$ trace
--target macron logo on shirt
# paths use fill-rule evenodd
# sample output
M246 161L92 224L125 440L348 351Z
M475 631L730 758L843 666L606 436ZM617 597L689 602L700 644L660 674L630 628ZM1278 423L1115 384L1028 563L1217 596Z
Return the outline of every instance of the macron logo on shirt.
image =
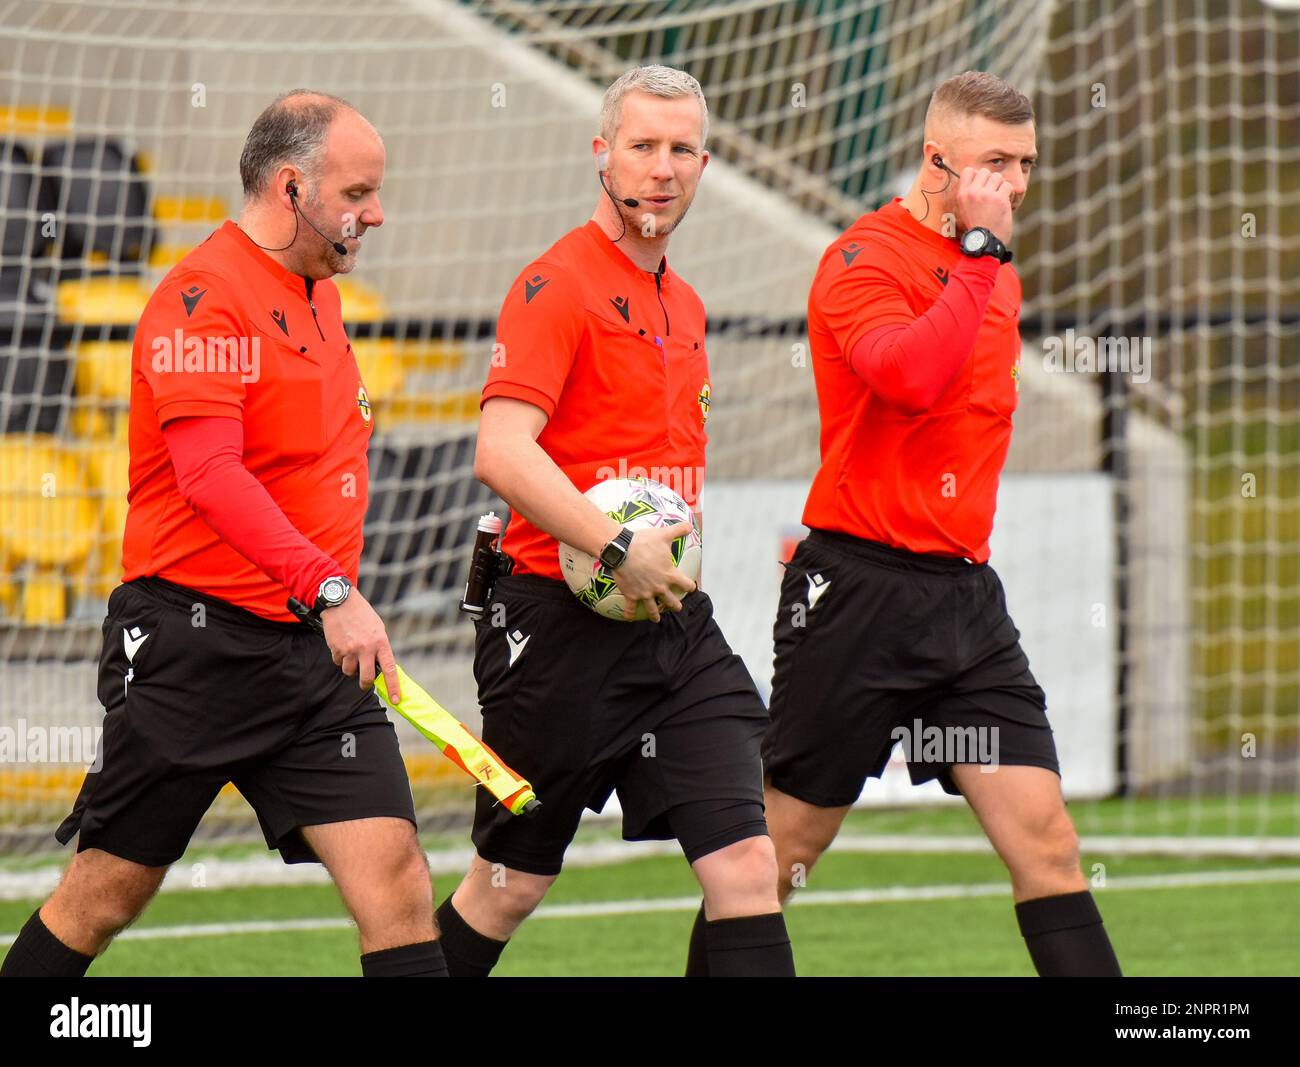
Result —
M180 294L184 306L186 311L187 318L191 316L194 309L208 290L200 290L196 284Z
M532 279L525 281L525 304L530 303L533 298L549 281L549 279L543 278L539 275L535 275Z

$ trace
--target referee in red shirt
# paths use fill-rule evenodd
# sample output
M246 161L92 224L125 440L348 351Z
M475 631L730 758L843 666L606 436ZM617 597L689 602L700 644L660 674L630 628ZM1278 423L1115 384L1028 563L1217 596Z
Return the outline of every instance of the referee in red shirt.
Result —
M97 691L106 710L100 770L88 773L73 811L56 833L64 844L79 834L76 855L55 893L27 922L4 961L3 975L80 976L118 931L141 912L223 785L232 781L255 810L267 843L289 863L324 862L359 928L362 973L368 976L446 976L446 966L435 934L428 866L416 837L412 795L394 731L371 685L379 669L394 692L394 658L381 620L355 587L367 498L367 448L372 429L369 403L344 327L332 275L352 270L364 233L384 220L378 194L386 165L382 139L360 114L338 98L299 90L278 98L257 118L239 161L246 202L238 224L228 222L177 265L154 291L135 333L130 418L130 487L123 555L124 581L109 598ZM319 611L326 642L285 610L290 594Z
M1041 975L1119 975L1118 964L1080 868L1077 837L1064 803L1044 694L1031 673L997 576L987 563L998 479L1006 457L1018 389L1020 283L1010 262L1013 212L1022 204L1036 153L1032 103L1009 84L985 72L968 72L945 81L933 94L925 121L923 162L909 194L856 221L824 254L809 297L809 331L821 417L821 461L802 520L811 529L787 567L775 629L776 661L764 757L768 819L777 848L783 901L830 844L867 778L882 774L896 740L902 740L913 783L937 779L948 793L964 795L1011 875L1017 917L1034 965Z
M793 975L793 959L777 896L775 855L764 820L759 745L768 717L747 670L725 642L703 591L675 597L669 588L695 589L669 557L676 528L628 532L581 494L601 479L656 468L694 508L703 475L708 390L704 308L693 290L665 262L667 242L691 203L706 162L707 111L698 81L683 72L653 65L629 71L608 89L593 150L604 189L592 220L567 234L520 273L499 315L495 358L484 391L475 473L512 507L502 548L515 562L477 627L474 666L483 713L483 739L531 781L544 802L536 819L514 819L480 790L473 831L477 854L463 882L436 913L451 976L487 976L511 936L554 882L585 807L599 811L617 788L626 839L677 839L703 889L705 902L692 938L687 975ZM603 558L630 604L645 602L652 621L611 621L582 606L560 577L557 538Z

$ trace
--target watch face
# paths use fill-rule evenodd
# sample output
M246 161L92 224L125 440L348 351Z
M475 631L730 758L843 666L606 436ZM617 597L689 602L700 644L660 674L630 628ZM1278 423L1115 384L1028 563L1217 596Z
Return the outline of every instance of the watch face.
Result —
M327 579L323 585L321 594L325 600L333 602L339 602L343 599L345 592L345 587L342 581L336 578Z
M987 234L981 230L969 230L964 236L963 241L963 245L965 249L971 252L976 252L982 249L987 243Z
M625 528L614 539L607 543L600 555L600 562L609 569L616 569L624 560L631 542L631 532Z

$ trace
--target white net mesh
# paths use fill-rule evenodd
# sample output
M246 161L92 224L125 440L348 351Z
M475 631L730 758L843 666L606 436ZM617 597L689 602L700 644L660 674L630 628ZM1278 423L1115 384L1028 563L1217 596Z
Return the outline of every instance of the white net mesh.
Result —
M95 667L104 600L119 576L130 330L151 287L174 260L240 207L236 161L251 119L280 91L306 85L349 98L382 130L388 149L384 224L345 287L345 310L378 420L362 586L385 615L407 669L466 720L476 716L467 627L454 614L474 518L492 504L471 469L477 402L504 288L524 263L589 215L598 193L588 151L603 87L631 64L660 61L695 73L710 100L712 164L671 256L709 308L712 385L709 477L726 499L796 500L776 521L797 529L799 498L817 464L817 417L811 375L801 358L807 290L820 253L841 228L901 189L916 163L922 114L935 83L972 67L1003 74L1034 98L1042 165L1017 228L1017 262L1024 284L1024 382L1010 471L1043 475L1064 495L1013 506L998 512L1010 556L994 556L1020 617L1047 603L1041 626L1022 625L1031 659L1063 682L1046 685L1066 767L1083 750L1098 773L1080 796L1125 790L1135 801L1100 810L1087 830L1277 837L1300 829L1296 710L1300 704L1300 436L1297 432L1300 124L1298 16L1255 3L795 0L633 3L381 1L357 8L328 0L300 14L261 1L138 3L7 3L0 18L0 194L5 200L0 292L0 560L0 722L12 744L0 768L0 834L22 849L45 849L81 778L76 764L34 755L27 741L54 727L96 726ZM1015 574L1068 569L1073 548L1031 561L1037 543L1072 525L1086 485L1103 486L1105 589L1098 601L1049 582L1017 593ZM712 563L749 534L743 518L708 526L706 578L720 609L761 620L749 666L766 683L761 630L771 631L767 595ZM1043 359L1052 338L1149 338L1151 375L1052 372ZM425 826L465 815L471 790L417 741L404 741ZM221 838L256 836L250 811L232 794L219 801L202 832ZM1085 619L1098 653L1062 637L1052 615Z

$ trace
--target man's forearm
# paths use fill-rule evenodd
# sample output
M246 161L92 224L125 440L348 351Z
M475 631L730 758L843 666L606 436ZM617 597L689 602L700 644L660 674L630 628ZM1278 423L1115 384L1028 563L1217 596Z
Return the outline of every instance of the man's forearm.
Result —
M538 443L523 433L499 439L486 448L481 438L476 463L476 475L500 496L511 508L537 527L560 541L596 556L619 531L621 525L603 513L580 493Z
M243 427L237 419L211 416L175 419L162 428L176 475L178 490L189 505L230 547L288 589L298 600L312 604L320 581L330 574L342 573L339 564L317 548L297 530L257 478L242 465Z

